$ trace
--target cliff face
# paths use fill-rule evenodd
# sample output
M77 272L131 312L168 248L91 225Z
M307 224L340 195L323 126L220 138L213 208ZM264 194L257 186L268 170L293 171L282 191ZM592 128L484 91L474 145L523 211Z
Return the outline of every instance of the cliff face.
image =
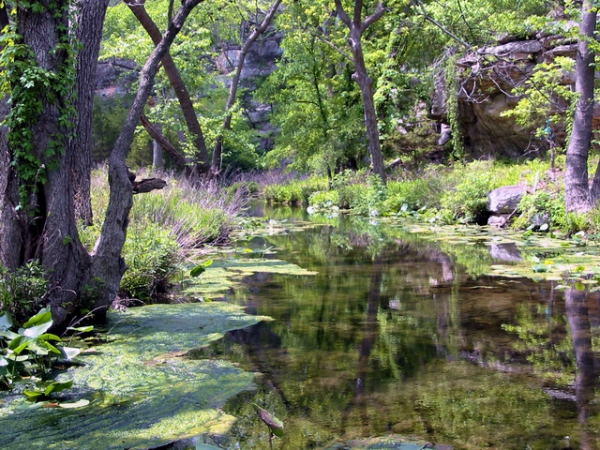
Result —
M514 108L519 100L518 96L513 93L514 88L523 84L530 76L537 65L543 62L551 62L558 56L576 57L576 43L552 35L524 41L515 41L492 47L485 47L469 54L457 61L458 86L458 120L464 139L466 153L475 158L497 156L513 158L546 150L549 142L534 136L535 129L541 124L534 124L530 127L521 126L511 117L506 117L504 113ZM446 88L443 74L437 78L436 87L429 116L442 124L442 128L448 124L446 101ZM565 137L564 124L553 124L553 131L556 145L563 145ZM560 83L574 86L574 73L564 73ZM595 125L600 125L600 110L596 104Z

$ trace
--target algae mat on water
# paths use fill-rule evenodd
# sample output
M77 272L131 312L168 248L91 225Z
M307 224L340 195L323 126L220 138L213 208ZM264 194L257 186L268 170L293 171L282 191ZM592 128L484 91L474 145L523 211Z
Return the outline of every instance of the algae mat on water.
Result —
M0 447L5 450L68 449L81 450L144 449L204 433L225 432L235 419L219 409L228 398L242 391L253 387L253 374L241 370L230 363L222 361L192 360L185 355L187 351L203 346L221 337L227 331L246 327L269 318L245 315L237 306L214 302L206 304L154 305L131 309L123 313L111 313L109 321L109 342L94 348L93 352L78 359L86 365L61 376L75 380L75 398L91 400L89 406L77 409L45 408L34 410L19 410L20 400L0 404Z

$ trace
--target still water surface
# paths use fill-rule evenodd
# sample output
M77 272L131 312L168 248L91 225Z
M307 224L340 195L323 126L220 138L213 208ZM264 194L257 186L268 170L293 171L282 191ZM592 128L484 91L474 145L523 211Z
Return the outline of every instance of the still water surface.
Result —
M339 443L365 437L393 434L419 437L442 448L469 449L600 449L600 417L594 396L598 383L594 366L600 321L598 293L555 289L559 283L477 275L477 268L494 261L488 246L476 245L451 251L389 226L342 220L290 233L249 239L243 244L258 251L273 247L277 253L258 257L283 259L318 273L313 276L256 274L226 300L243 305L248 313L271 316L274 320L228 334L225 339L207 349L204 356L225 358L239 362L243 368L257 373L258 391L244 393L228 403L226 411L240 418L229 436L223 438L219 444L227 448L269 449L267 428L256 419L253 402L271 411L285 423L285 438L272 441L275 449L343 448ZM507 260L519 257L514 248L495 248L494 254Z

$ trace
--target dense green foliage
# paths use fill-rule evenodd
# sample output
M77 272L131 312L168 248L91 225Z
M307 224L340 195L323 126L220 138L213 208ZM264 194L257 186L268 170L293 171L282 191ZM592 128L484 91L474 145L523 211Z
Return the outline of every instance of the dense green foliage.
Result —
M170 183L164 190L140 195L135 198L127 240L124 247L124 257L129 267L122 280L121 289L123 297L148 301L157 295L165 293L168 284L174 275L180 273L179 264L191 251L201 245L226 241L234 223L235 216L243 205L243 200L240 196L228 197L226 192L216 191L207 184L203 189L192 188L187 181L175 177L163 176ZM106 208L108 200L108 187L106 183L106 174L104 170L97 170L94 174L94 189L93 204L95 212L99 212ZM91 227L82 227L80 231L83 242L91 249L100 233L101 225L95 225Z

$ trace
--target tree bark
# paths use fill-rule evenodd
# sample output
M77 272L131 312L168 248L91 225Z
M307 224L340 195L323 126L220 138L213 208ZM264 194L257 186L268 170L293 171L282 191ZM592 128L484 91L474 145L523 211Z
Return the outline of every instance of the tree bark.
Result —
M207 173L210 168L210 162L207 148L201 126L199 122L188 90L169 52L167 52L162 59L162 64L180 105L185 122L189 132L194 138L194 146L196 150L193 160L191 164L193 168L192 173L201 174ZM162 34L154 22L145 9L143 2L135 2L131 0L126 0L127 5L151 38L156 46L159 44L162 38Z
M84 51L76 65L69 57L69 28L70 5L68 0L56 0L57 11L34 12L29 8L18 8L16 19L17 33L22 36L23 48L31 49L31 58L23 60L46 84L39 86L20 76L14 76L12 107L17 107L20 98L31 103L31 91L40 99L24 118L28 121L22 129L32 133L26 148L18 147L17 135L11 135L15 130L0 129L0 261L12 270L31 261L40 261L50 285L45 301L51 306L55 328L66 328L70 319L90 309L100 320L118 293L121 277L126 267L121 256L132 201L133 187L129 179L125 160L160 62L191 10L203 0L185 0L164 37L142 70L139 91L122 132L111 154L109 165L110 199L100 238L92 255L85 250L79 239L75 214L75 172L89 170L89 166L80 162L85 151L67 140L77 126L70 126L67 115L72 105L82 115L91 114L91 98L81 101L73 96L79 72L85 64L95 68L97 51ZM107 2L81 2L77 13L91 20L89 13L98 14L95 20L105 13L99 3L106 7ZM76 72L73 90L58 77L74 68ZM33 181L25 169L31 170L32 161L40 176ZM0 112L6 117L11 109L5 102L0 102ZM84 23L84 18L79 18L77 23Z
M272 21L280 5L282 0L276 0L269 9L260 25L253 30L242 46L233 78L231 82L229 93L226 105L226 115L222 125L221 132L217 137L213 151L211 169L211 176L215 177L219 176L222 166L222 160L223 144L224 138L223 133L231 129L232 115L231 111L235 104L237 99L237 93L246 56L254 42L264 33Z
M68 138L76 128L71 127L66 119L66 110L57 105L74 105L74 99L66 84L59 90L53 85L31 85L19 79L12 85L13 107L22 100L30 115L26 127L31 133L30 142L22 147L22 141L13 144L13 137L4 128L0 134L2 148L1 189L0 259L10 270L32 261L39 261L47 275L49 288L46 298L52 309L55 323L64 323L81 305L77 293L81 291L90 265L89 256L79 241L75 217L74 194L74 174L78 168L76 162L80 156ZM15 20L17 31L22 37L22 44L31 50L34 57L23 62L32 69L48 74L60 74L63 70L69 71L72 63L68 58L68 50L57 50L68 38L68 1L60 1L56 4L59 15L47 11L35 13L25 8L19 9ZM19 163L31 158L28 168L33 164L38 167L35 182L25 175ZM41 102L33 115L29 91L34 93ZM10 109L4 104L2 112L5 118ZM10 132L21 132L13 128Z
M573 122L573 127L567 151L565 181L566 208L568 212L588 212L597 200L600 189L600 175L597 176L590 194L587 164L592 135L592 126L594 95L595 56L590 46L590 41L595 39L595 31L597 15L596 11L590 0L584 0L582 6L582 17L580 27L580 34L577 51L576 68L576 81L575 88L579 96L576 106Z
M78 115L73 139L70 144L78 155L74 173L75 195L75 205L77 217L87 225L91 225L93 221L90 190L92 158L93 134L93 107L96 70L96 63L98 59L105 15L109 0L77 0L76 7L81 12L75 16L75 37L78 42L86 43L79 50L77 56L77 78L76 82Z
M363 101L364 111L364 116L373 170L382 180L385 184L386 178L385 169L382 151L381 149L377 115L374 103L372 80L368 75L362 45L362 35L369 27L383 16L386 10L383 4L379 3L374 13L362 20L363 0L354 0L354 14L352 20L344 9L341 0L335 0L337 14L348 28L350 32L349 42L351 47L352 55L352 60L355 67L355 72L351 78L360 86Z
M121 255L122 248L125 242L130 212L133 201L133 191L125 160L134 137L134 133L152 89L154 78L159 69L159 64L182 27L188 15L196 5L200 4L203 0L184 0L159 44L155 48L140 73L138 90L127 119L111 153L109 160L109 173L110 197L100 237L96 244L91 269L92 281L97 292L94 307L97 316L103 317L118 293L121 279L127 267Z

